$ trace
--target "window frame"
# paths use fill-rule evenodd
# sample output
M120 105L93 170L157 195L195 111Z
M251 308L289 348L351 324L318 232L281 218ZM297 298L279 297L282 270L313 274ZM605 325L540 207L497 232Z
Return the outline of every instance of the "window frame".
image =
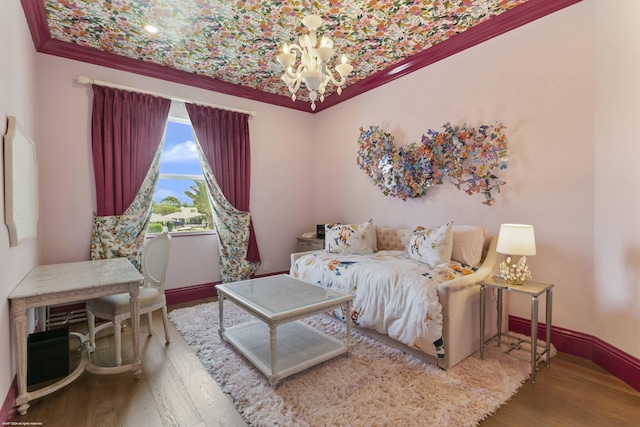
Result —
M205 181L204 175L190 174L162 173L159 173L158 180L165 179L175 180L196 181ZM216 235L215 224L211 224L214 228L210 230L186 231L173 231L168 232L172 237L206 235ZM183 118L169 115L167 119L167 123L165 125L165 134L163 137L163 151L166 134L166 128L169 122L174 122L188 125L191 127L194 139L194 143L197 143L196 138L195 131L190 120ZM146 235L150 238L152 238L162 233L164 231L158 232L150 232L147 227ZM155 193L157 190L157 185L154 194L154 201L155 199ZM202 167L202 163L200 163L201 169Z

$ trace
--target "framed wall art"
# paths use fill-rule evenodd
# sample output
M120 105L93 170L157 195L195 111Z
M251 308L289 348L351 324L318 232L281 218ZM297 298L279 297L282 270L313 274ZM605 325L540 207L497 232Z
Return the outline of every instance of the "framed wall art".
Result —
M9 115L7 131L4 137L4 157L5 211L5 221L9 231L10 239L10 245L13 247L28 239L35 237L37 232L38 210L38 185L36 148L34 143L23 130L15 117Z

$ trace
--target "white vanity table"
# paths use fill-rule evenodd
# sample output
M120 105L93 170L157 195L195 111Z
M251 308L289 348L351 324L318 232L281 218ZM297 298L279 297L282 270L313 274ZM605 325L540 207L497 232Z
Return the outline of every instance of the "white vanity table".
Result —
M58 390L75 380L85 370L97 374L108 374L132 371L136 379L142 374L142 366L139 354L139 288L144 278L126 257L103 260L87 261L38 266L32 269L9 295L11 309L10 313L16 359L18 393L15 404L19 413L25 415L30 405L29 402ZM79 302L98 297L126 292L130 293L133 353L133 360L131 364L113 367L100 367L93 364L85 351L77 368L66 377L61 379L55 383L31 392L27 392L27 309L51 305Z

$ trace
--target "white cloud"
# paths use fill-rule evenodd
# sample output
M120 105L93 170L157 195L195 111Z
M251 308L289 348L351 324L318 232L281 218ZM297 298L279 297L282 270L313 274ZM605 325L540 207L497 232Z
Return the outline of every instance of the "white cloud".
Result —
M162 155L161 162L178 162L189 161L198 159L196 148L194 141L189 140L177 144L164 150Z

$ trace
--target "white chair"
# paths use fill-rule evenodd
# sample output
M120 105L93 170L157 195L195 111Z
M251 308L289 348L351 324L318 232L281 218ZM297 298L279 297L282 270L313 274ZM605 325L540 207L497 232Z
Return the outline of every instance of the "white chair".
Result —
M153 238L144 245L141 260L142 274L144 278L144 282L140 290L140 315L147 313L148 334L153 335L152 318L152 312L161 308L162 312L166 343L170 342L166 301L164 290L164 284L171 241L171 237L167 232ZM121 330L123 321L131 317L130 308L130 297L129 292L97 298L87 301L86 306L90 345L95 350L95 335L100 331L113 325L117 366L122 365L121 346ZM95 317L112 321L95 328Z

